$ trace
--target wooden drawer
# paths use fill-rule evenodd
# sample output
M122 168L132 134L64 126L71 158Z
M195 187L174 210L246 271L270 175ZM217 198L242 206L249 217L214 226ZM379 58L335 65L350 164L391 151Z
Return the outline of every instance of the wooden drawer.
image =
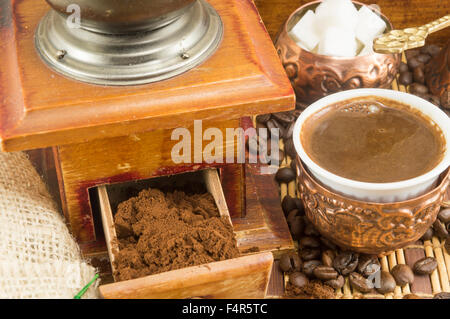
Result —
M185 268L131 280L112 283L100 287L101 295L105 298L192 298L196 297L205 298L264 298L266 293L273 260L272 252L249 255L233 259ZM161 177L152 180L127 183L118 185L100 186L98 190L104 231L112 267L114 271L114 256L119 250L113 214L120 202L129 198L131 193L137 194L141 189L163 185L170 182L170 177ZM208 169L190 174L194 180L202 178L208 191L213 196L221 216L227 217L231 221L217 170L213 169Z

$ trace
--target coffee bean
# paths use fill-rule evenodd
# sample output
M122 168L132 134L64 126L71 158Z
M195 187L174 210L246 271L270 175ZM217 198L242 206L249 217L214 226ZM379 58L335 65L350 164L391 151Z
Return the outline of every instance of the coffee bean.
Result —
M303 264L303 271L307 276L311 277L313 276L313 272L315 268L321 265L321 262L318 260L308 260L310 261L305 261Z
M434 234L433 228L431 227L430 227L421 238L422 241L431 240Z
M427 45L421 48L420 52L426 54L427 54L433 57L439 54L441 49L438 45L432 44L428 45Z
M324 246L332 250L336 251L338 249L336 245L328 239L322 236L321 235L320 240Z
M321 265L323 266L317 266L313 271L314 276L319 279L325 281L335 279L337 278L339 274L338 273L334 268Z
M301 258L306 261L320 258L321 253L320 249L308 248L303 248L305 249L301 249L300 254L299 252Z
M290 196L291 195L287 195L283 198L282 203L282 208L285 215L286 217L289 213L289 212L295 209L297 209L297 205L295 199Z
M419 67L418 67L413 70L413 75L414 81L418 83L423 84L425 83L425 77L423 69Z
M364 276L367 277L374 274L380 270L381 268L379 261L377 257L373 255L361 255L358 262L357 271Z
M339 289L343 287L345 283L345 280L343 276L341 275L340 275L335 279L330 280L323 282L327 285L330 286L335 289Z
M448 236L449 235L447 229L446 229L444 224L439 220L436 220L433 225L434 232L436 236L442 240L445 240Z
M450 299L450 293L448 292L443 292L439 293L436 293L438 294L434 295L433 299Z
M295 172L289 167L284 167L279 169L275 176L276 180L280 183L288 183L294 180L295 180L296 176Z
M296 202L297 208L301 213L303 216L304 214L304 208L303 201L299 198L294 198L295 202Z
M299 246L302 248L318 248L320 247L320 243L319 240L314 237L307 236L302 238L299 241Z
M287 128L285 131L285 135L284 133L283 138L285 141L292 138L293 134L294 126L295 126L295 122L292 122Z
M322 251L322 255L321 259L324 266L331 267L333 266L333 261L335 257L335 252L332 250L327 250L323 252Z
M293 141L293 139L290 139L285 142L284 147L285 152L291 159L295 159L297 155Z
M294 253L286 253L281 256L279 266L280 264L280 268L283 272L300 271L302 267L302 262L298 254Z
M297 172L296 162L295 160L291 160L290 166L293 171L294 169L294 172Z
M298 209L294 209L290 211L286 219L287 223L290 224L293 222L296 217L301 216L302 216L299 210ZM303 223L303 220L302 221Z
M419 260L414 264L413 269L416 274L423 275L430 275L437 267L437 262L435 258L433 257L426 257Z
M441 222L446 223L450 223L450 208L446 208L446 209L441 210L438 215L438 218Z
M407 64L403 62L402 61L399 68L399 72L401 73L408 72L409 70L409 68Z
M422 84L416 83L412 83L409 87L410 93L415 94L427 94L428 92L428 87Z
M411 84L413 81L413 73L408 71L406 71L401 73L400 74L399 79L399 83L406 86Z
M263 114L256 116L256 120L257 122L265 124L267 122L271 119L271 114Z
M405 54L408 61L417 56L420 54L420 50L416 49L412 49L405 51Z
M289 275L289 282L293 285L299 288L301 288L307 285L309 281L307 277L302 273L298 272L295 272Z
M303 216L296 216L293 220L289 225L290 231L293 238L297 240L302 236L304 228L304 219L301 217Z
M418 61L424 64L426 64L431 60L431 56L429 54L421 53L423 54L419 54L416 58Z
M396 282L399 286L403 286L407 284L412 284L414 281L414 275L412 270L408 265L402 264L398 264L392 268L391 273L393 276Z
M385 271L381 271L380 282L380 287L375 288L377 291L383 294L393 292L396 286L396 282L394 278L389 272Z
M352 287L358 290L363 293L367 293L371 291L373 287L369 280L360 274L356 272L352 272L349 276L349 281Z
M308 221L308 222L305 227L305 231L304 231L306 236L319 236L320 234L314 226L314 225L310 224L312 223Z
M274 118L281 124L287 125L294 121L295 121L295 116L290 112L281 112L277 113L272 113L272 117Z
M447 94L445 94L445 91L440 97L440 105L444 110L449 117L450 115L447 110L450 110L450 98L447 90Z
M440 97L430 94L427 94L426 97L427 100L431 103L439 107L440 105Z
M284 132L283 126L279 124L276 120L272 118L266 124L266 125L270 132L270 137L278 139L283 136Z
M404 296L403 299L423 299L419 296L414 294L408 294Z
M350 252L344 252L336 256L336 257L333 262L333 267L341 274L345 276L346 275L353 272L356 268L358 266L359 258L358 254Z
M423 68L424 67L424 63L419 61L417 57L414 57L408 60L408 65L410 69L410 70L414 70L415 68L419 67Z
M448 254L450 254L450 238L447 238L445 242L444 246Z

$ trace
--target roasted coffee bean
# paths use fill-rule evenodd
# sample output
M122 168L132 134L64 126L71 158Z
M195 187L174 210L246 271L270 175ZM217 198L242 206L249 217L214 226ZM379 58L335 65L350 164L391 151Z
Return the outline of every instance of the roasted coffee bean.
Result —
M320 247L320 243L318 239L314 237L309 236L305 236L307 237L304 237L299 240L299 246L302 248L318 248Z
M401 73L400 74L399 79L399 83L406 86L411 84L413 81L413 73L408 71L406 71Z
M447 238L445 242L444 246L448 254L450 254L450 238Z
M371 291L373 287L369 280L360 274L356 272L352 272L349 276L349 281L352 287L358 290L363 293L367 293Z
M311 222L310 223L308 219L307 225L306 223L304 232L306 236L319 236L320 234Z
M416 49L413 49L405 51L405 54L408 61L417 56L420 54L420 50Z
M299 198L294 198L295 202L296 202L297 208L301 213L303 216L304 214L304 208L303 201Z
M262 153L265 154L268 152L268 146L267 142L257 136L252 136L246 141L246 145L249 152L255 156Z
M285 215L286 217L289 213L289 212L295 209L297 209L297 205L295 199L290 196L291 195L287 195L283 198L282 203L282 208Z
M293 122L289 125L285 131L285 135L284 133L283 138L285 141L292 138L293 134L294 127L295 125L295 121Z
M320 240L324 246L332 250L336 251L338 249L336 245L328 239L322 236L321 235Z
M276 120L272 118L266 124L266 125L270 132L270 136L273 138L277 138L278 139L282 137L284 132L283 126L279 124Z
M357 271L364 276L367 277L374 274L380 270L381 268L377 256L371 255L361 255L358 262Z
M294 180L295 180L296 176L295 172L289 167L284 167L279 169L275 176L276 180L280 183L288 183Z
M313 276L313 272L315 268L321 265L321 262L318 260L308 260L310 261L305 261L303 264L303 271L307 276L311 277Z
M434 234L433 228L431 227L430 227L421 238L422 241L431 240Z
M274 118L281 124L287 125L294 121L295 121L295 116L290 112L281 112L277 113L272 113L272 117Z
M439 54L441 49L438 45L432 44L428 45L427 45L421 48L420 52L426 54L427 54L433 57Z
M323 266L317 266L313 271L314 276L319 279L325 281L335 279L339 276L338 272L332 267L325 266L321 265Z
M436 293L438 294L434 295L433 299L450 299L450 293L448 292L443 292L439 293Z
M296 216L291 222L289 225L289 228L293 239L297 240L302 236L304 228L304 219L301 217L303 216Z
M399 68L399 72L401 73L410 71L409 70L409 68L407 64L403 62L402 61Z
M298 209L294 209L290 211L286 219L288 224L291 224L294 220L296 217L301 216L300 211ZM303 220L302 221L303 223Z
M284 148L285 152L291 159L295 159L297 155L296 151L294 146L293 139L288 139L290 140L285 141Z
M335 279L330 280L323 282L327 285L330 286L335 289L339 289L343 287L345 283L345 280L343 276L341 275L340 275Z
M392 268L391 273L393 276L396 282L399 286L403 286L407 284L412 284L414 281L414 275L412 270L408 265L402 264L398 264Z
M345 276L346 275L353 272L356 268L358 266L359 258L358 254L350 252L344 252L338 255L337 255L333 262L333 267L341 274Z
M309 281L305 274L304 274L300 272L295 272L289 275L289 282L293 285L297 287L301 288L307 285Z
M430 94L427 94L426 97L427 97L426 99L431 103L437 106L440 106L440 97Z
M414 81L418 83L423 84L425 83L425 77L423 69L419 67L418 67L413 70L413 75Z
M281 256L279 265L281 270L284 272L299 271L302 269L302 262L300 258L297 253L286 253Z
M426 257L419 260L414 264L413 269L416 274L423 275L428 275L432 273L437 267L437 262L435 258L433 257Z
M418 61L424 64L426 64L431 60L431 56L429 54L421 53L423 54L419 54L416 58Z
M271 114L263 114L256 116L256 120L257 122L265 124L266 123L271 119Z
M422 84L416 83L412 83L409 87L410 92L413 94L427 94L429 90L428 91L428 87Z
M435 235L442 240L445 240L448 236L449 235L447 230L445 226L441 221L437 219L433 224L433 227Z
M332 250L327 250L322 252L322 256L321 259L324 266L331 267L333 266L333 261L335 257L335 252Z
M296 161L297 160L291 160L290 166L293 171L294 169L294 172L297 172Z
M448 224L446 223L450 223L450 208L446 208L441 210L438 215L438 219L442 222Z
M396 282L394 278L389 272L385 271L381 271L380 278L380 287L376 287L376 290L380 293L384 294L386 293L393 292L396 286Z
M424 63L419 61L417 57L414 57L408 60L408 65L410 69L410 70L414 70L415 68L419 67L423 68L424 67Z
M440 105L449 117L450 115L447 110L450 110L450 98L448 94L442 94L440 97Z
M303 248L305 249L301 249L299 254L302 259L302 260L309 261L307 260L312 260L320 258L321 253L320 249L308 248Z

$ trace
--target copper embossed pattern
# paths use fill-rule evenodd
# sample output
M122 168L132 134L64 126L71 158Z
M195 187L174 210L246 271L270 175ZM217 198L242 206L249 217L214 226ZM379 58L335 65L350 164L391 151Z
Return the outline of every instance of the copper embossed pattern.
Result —
M389 88L398 71L401 57L397 54L376 54L347 58L326 56L312 53L303 49L296 44L288 34L288 25L293 17L317 4L316 2L303 6L294 12L283 26L277 38L275 45L279 56L294 89L297 97L298 102L311 103L329 94L345 90L359 88Z
M439 186L429 193L418 198L402 202L382 204L376 203L366 203L346 198L327 190L313 179L305 170L301 163L297 159L298 171L299 169L298 189L306 209L306 214L311 221L322 234L344 248L368 254L380 254L403 247L419 239L432 224L435 220L447 188L450 182L450 174L448 169Z

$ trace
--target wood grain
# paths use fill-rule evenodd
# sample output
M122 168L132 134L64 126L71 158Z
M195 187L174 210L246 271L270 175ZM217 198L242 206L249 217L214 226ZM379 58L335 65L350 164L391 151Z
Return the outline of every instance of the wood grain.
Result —
M273 262L273 257L270 252L253 255L192 267L177 270L127 281L100 286L99 291L104 298L115 299L132 298L136 299L147 298L155 299L216 298L249 299L254 298L264 298L266 293L271 269Z
M217 52L203 64L184 74L168 80L146 85L122 87L107 87L91 85L68 79L49 69L39 58L34 47L34 32L39 21L49 9L44 1L5 0L0 3L2 15L10 18L4 18L0 28L0 59L2 66L0 74L0 136L2 149L8 151L21 150L84 142L95 139L129 135L158 128L169 128L188 126L196 119L212 120L236 118L248 115L294 109L295 98L293 91L275 50L252 1L248 0L209 0L220 14L224 24L224 38Z
M374 1L368 0L360 0L366 4L376 4L380 6L382 11L391 21L395 28L403 28L422 25L441 17L450 12L450 0L401 0L397 1L387 0L378 0ZM309 0L299 0L295 1L289 0L254 0L269 33L274 40L281 26L292 12L303 4L310 2ZM428 42L438 43L442 45L450 38L450 28L446 29L430 36Z

